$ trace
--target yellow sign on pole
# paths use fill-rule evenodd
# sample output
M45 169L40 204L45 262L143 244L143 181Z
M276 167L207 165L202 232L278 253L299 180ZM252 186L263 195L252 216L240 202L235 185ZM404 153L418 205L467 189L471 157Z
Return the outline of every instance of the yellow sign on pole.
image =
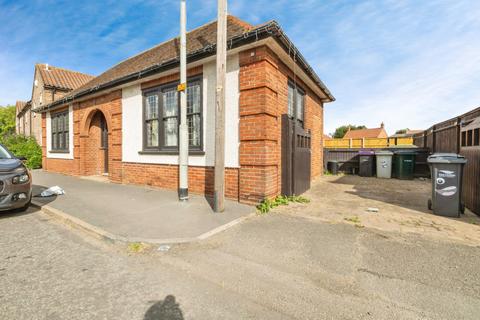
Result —
M186 83L182 83L177 86L177 90L178 92L182 92L186 90Z

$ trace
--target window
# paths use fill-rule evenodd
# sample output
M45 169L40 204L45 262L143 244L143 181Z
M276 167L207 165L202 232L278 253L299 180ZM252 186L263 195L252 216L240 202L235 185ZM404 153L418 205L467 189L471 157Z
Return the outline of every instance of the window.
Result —
M480 144L480 128L476 128L478 129L474 129L474 141L473 145L475 146L479 146Z
M187 121L188 125L189 145L190 147L199 149L201 146L201 105L202 101L201 96L202 95L200 82L198 81L188 85L187 92Z
M179 118L178 120L179 112L179 102L177 89L175 87L171 87L162 91L162 105L163 113L162 111L163 134L163 147L168 148L174 148L178 147L178 134Z
M304 116L305 96L305 92L293 83L294 82L289 81L288 88L288 114L291 119L296 119L298 124L302 127L304 127Z
M467 133L467 146L472 146L473 144L473 132L472 130L468 130Z
M464 147L467 145L467 141L465 140L467 140L466 131L463 131L461 134L461 146Z
M158 88L150 89L144 92L144 151L178 151L180 115L179 94L177 90L177 83L164 85ZM202 92L201 79L197 78L188 80L187 95L187 117L189 144L190 150L202 151Z
M61 113L52 114L51 119L51 136L52 140L51 147L52 151L68 151L69 147L69 116L68 111L60 112Z

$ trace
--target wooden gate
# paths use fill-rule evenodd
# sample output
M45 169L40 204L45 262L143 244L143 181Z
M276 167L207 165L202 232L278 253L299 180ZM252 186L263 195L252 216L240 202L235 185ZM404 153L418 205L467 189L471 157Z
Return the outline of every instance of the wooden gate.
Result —
M310 188L311 172L311 136L310 131L305 129L298 125L294 119L290 119L286 114L282 116L282 194L289 196L302 194Z

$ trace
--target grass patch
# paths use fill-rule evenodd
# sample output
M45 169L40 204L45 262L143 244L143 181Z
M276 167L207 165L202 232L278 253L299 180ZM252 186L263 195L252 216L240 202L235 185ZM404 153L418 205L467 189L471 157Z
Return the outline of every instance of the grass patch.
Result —
M264 214L268 213L272 209L281 205L289 205L289 203L309 203L310 201L309 199L302 196L277 196L276 198L272 199L266 199L261 202L256 208L260 214Z

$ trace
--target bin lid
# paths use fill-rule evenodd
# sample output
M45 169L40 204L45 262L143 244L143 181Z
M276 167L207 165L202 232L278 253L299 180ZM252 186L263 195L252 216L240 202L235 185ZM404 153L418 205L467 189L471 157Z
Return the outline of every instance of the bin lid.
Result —
M437 153L428 157L427 162L430 163L456 163L465 164L467 161L464 156L458 154L452 153Z
M375 152L372 150L361 150L357 153L361 156L371 156L375 155Z
M394 153L400 155L415 155L418 153L414 150L395 150Z
M381 156L393 156L393 152L385 150L379 150L374 153L378 156L380 155Z

